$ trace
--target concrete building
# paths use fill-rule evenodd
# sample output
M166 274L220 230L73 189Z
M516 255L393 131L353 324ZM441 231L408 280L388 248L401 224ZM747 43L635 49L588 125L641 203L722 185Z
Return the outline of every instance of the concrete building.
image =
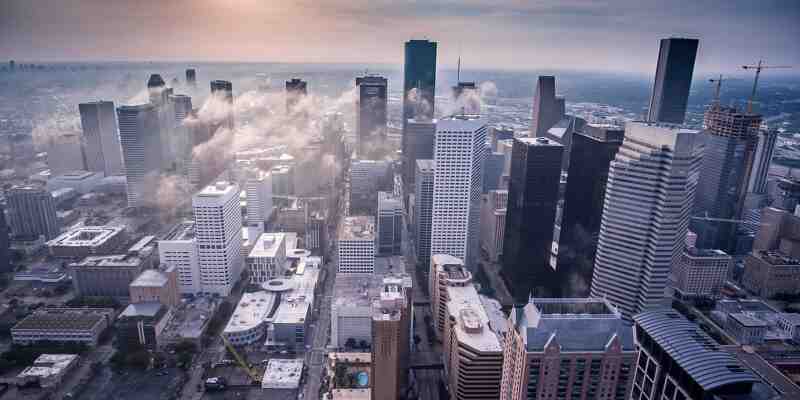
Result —
M683 251L703 149L696 132L673 126L630 121L626 126L624 141L610 167L601 222L601 227L590 292L592 297L607 298L627 320L640 311L657 307L663 304L671 267Z
M758 139L748 186L748 192L759 194L766 194L767 186L767 181L769 170L771 164L778 135L778 131L773 129L761 129L758 135Z
M430 264L431 247L433 195L434 187L435 161L425 159L423 160L417 160L415 173L413 225L416 250L416 254L417 264L426 270Z
M753 248L754 251L763 250L779 250L789 256L796 258L800 258L800 216L794 214L794 212L772 207L762 209L759 227L754 239Z
M178 224L170 230L163 240L158 241L159 258L162 265L174 268L177 272L178 289L181 294L196 294L201 292L200 275L199 265L197 251L197 246L195 240L195 223L192 221L185 221Z
M377 192L383 190L388 190L390 187L386 181L390 174L390 166L388 162L384 160L375 160L357 159L350 163L350 200L349 215L356 215L363 213L371 215L375 213L377 208Z
M50 177L47 182L47 189L52 192L64 188L71 188L75 190L80 194L85 194L94 191L97 186L102 182L103 178L102 172L97 172L81 170L71 170Z
M357 153L359 158L370 158L371 147L376 145L380 140L385 140L387 125L388 95L388 82L386 78L374 75L368 75L361 77L357 77L355 82L358 95L356 101L356 128L358 148Z
M555 76L538 76L536 91L534 95L534 100L532 116L531 137L544 137L549 129L564 117L565 110L563 98L556 97L555 92Z
M96 101L92 102L79 104L79 109L83 133L82 137L83 141L86 166L88 170L101 173L106 176L119 175L124 173L122 153L114 103L110 101Z
M275 196L292 196L295 194L294 181L294 166L281 164L271 168L269 172L272 179L272 194Z
M669 38L660 40L659 54L653 89L651 96L647 121L680 124L684 122L696 56L699 43L698 39Z
M139 302L130 304L120 313L115 324L117 343L122 351L133 351L138 348L144 348L150 350L157 350L161 344L159 341L160 337L171 317L171 312L170 307L156 301L149 302Z
M34 184L17 185L6 191L5 195L8 207L9 224L14 237L35 238L42 236L47 240L53 239L60 234L60 224L57 217L55 203L50 192L40 185Z
M721 250L698 249L694 247L686 247L682 253L680 259L672 266L672 273L674 277L673 287L679 297L688 299L702 297L715 298L720 296L720 291L724 285L733 264L733 258Z
M78 132L62 132L47 139L47 165L52 174L59 174L76 170L87 170L84 160L83 147L81 142L81 138Z
M492 190L482 196L481 213L481 248L492 262L500 262L503 252L505 229L508 194L508 190Z
M272 175L259 169L249 172L246 182L246 189L247 211L246 219L248 226L258 227L263 231L265 224L272 214L273 205L272 198Z
M289 263L286 257L287 251L286 247L285 234L276 232L277 233L264 233L259 236L246 259L246 264L248 269L251 284L260 284L272 279L283 276L288 269Z
M483 169L482 192L485 194L492 190L497 190L500 186L505 164L505 154L493 151L489 143L488 145L487 143Z
M479 247L480 199L482 188L482 170L486 137L486 120L476 115L459 115L440 120L437 125L435 152L434 157L435 163L433 201L431 224L431 254L448 254L463 259L468 267L473 268L477 260Z
M622 320L618 311L603 299L583 298L531 298L524 307L515 308L509 319L509 328L504 347L504 359L500 400L546 399L552 398L591 399L610 399L627 400L630 392L636 354L631 328Z
M402 277L387 276L382 282L379 297L372 301L372 344L371 348L372 370L372 399L389 399L396 398L406 384L408 363L410 324L412 309L411 288L406 286Z
M304 359L270 359L267 364L261 382L261 389L296 389L300 386L300 382L303 376L304 366Z
M177 307L181 298L178 286L178 277L177 267L171 266L164 270L150 269L145 270L129 284L129 295L131 303L157 302L169 307Z
M704 113L704 128L700 135L704 143L704 152L696 196L692 213L722 220L738 220L742 218L762 117L757 114L741 112L733 107L724 107L715 102ZM692 219L691 224L692 231L698 234L697 247L705 249L720 249L731 254L735 251L735 236L738 225L717 220Z
M518 302L524 302L532 291L541 296L560 297L564 286L558 277L551 251L554 239L553 228L556 218L556 208L559 198L559 191L563 146L552 140L542 137L535 138L518 138L514 140L503 244L502 275L513 298Z
M118 226L80 226L80 227L70 230L47 242L50 254L54 257L63 258L81 258L94 255L108 255L115 251L127 238L124 227Z
M23 371L16 376L16 385L20 387L31 385L37 385L42 388L50 388L58 386L62 381L65 375L78 366L79 355L75 354L41 354L36 359L31 366L26 367Z
M114 319L114 310L110 308L42 308L27 316L11 328L12 343L26 345L44 341L57 342L83 343L89 346L96 346L100 335L105 329L109 327Z
M429 275L429 290L431 309L435 330L440 339L443 339L444 332L448 317L448 305L449 299L447 287L452 286L463 286L472 285L472 274L466 269L462 260L452 256L443 254L437 254L432 256Z
M147 204L148 200L146 196L149 189L146 180L147 176L158 174L162 164L162 146L160 132L159 114L157 108L151 104L130 106L121 106L117 108L117 117L119 125L119 133L126 179L127 202L129 207L138 207Z
M731 335L739 344L746 345L763 344L768 330L768 323L760 319L751 316L745 313L732 313L727 316L725 328L727 333Z
M690 322L674 310L666 309L641 313L634 317L634 335L638 353L638 358L634 372L634 381L630 399L644 400L675 399L747 398L760 379L729 353L720 349L716 342L697 325Z
M770 297L780 294L794 294L800 292L800 259L789 256L779 250L755 250L745 257L744 268L742 279L742 286L749 291L761 297Z
M402 255L403 210L402 197L397 197L388 192L378 192L377 233L377 252L379 256Z
M448 300L447 304L448 314L443 337L443 351L444 369L451 400L474 399L499 399L503 364L503 352L502 348L504 329L502 314L498 307L496 311L500 316L491 317L473 285L465 286L447 286Z
M192 197L195 222L195 239L197 246L197 255L200 277L201 292L221 294L226 297L240 278L242 270L243 258L241 252L242 238L241 234L242 218L239 201L239 185L227 182L219 182L208 186Z
M80 296L88 296L111 297L122 300L128 300L130 295L129 286L144 270L153 267L148 261L140 257L126 254L117 254L102 256L89 256L78 262L69 264L70 274L72 278L74 287Z
M416 169L418 160L426 160L433 159L433 155L437 120L434 119L413 118L405 121L404 126L402 159L403 161L403 182L405 185L405 193L411 194L415 187Z
M362 216L345 217L339 226L338 237L338 262L337 271L339 274L356 273L365 273L370 274L374 272L375 268L376 243L375 226L375 221L374 217Z

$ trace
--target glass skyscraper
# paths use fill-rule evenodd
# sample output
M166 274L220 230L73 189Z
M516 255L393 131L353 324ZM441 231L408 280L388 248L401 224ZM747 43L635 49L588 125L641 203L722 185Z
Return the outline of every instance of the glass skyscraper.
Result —
M648 122L662 122L682 124L684 120L699 41L697 39L670 38L661 40L656 75L649 107Z

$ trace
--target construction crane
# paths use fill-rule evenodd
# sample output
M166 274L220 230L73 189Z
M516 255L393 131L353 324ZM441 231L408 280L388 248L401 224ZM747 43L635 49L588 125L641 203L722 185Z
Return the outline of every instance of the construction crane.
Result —
M759 78L762 69L782 69L793 68L790 66L771 66L763 65L763 61L759 60L757 65L744 65L741 67L745 70L751 70L755 69L756 73L750 98L748 99L747 114L752 113L752 106L755 99L756 91Z
M709 82L714 83L715 83L715 93L714 97L713 104L718 106L720 102L720 95L721 87L723 80L723 75L720 74L718 78L716 79L709 79Z
M233 355L241 369L244 370L251 379L254 384L257 384L261 382L261 378L259 374L252 368L248 365L245 359L238 353L234 347L223 334L219 334L225 346L229 352Z

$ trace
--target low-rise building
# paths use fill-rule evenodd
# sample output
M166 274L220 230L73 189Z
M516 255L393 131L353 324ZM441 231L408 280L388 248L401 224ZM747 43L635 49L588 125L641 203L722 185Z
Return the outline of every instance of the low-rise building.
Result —
M261 383L262 389L295 389L299 387L301 377L304 364L303 359L270 359L266 367Z
M91 192L102 182L104 177L102 173L93 172L82 170L77 170L59 174L61 175L51 176L47 181L47 189L52 191L64 188L71 188L82 194Z
M244 293L236 307L223 332L223 334L231 344L238 346L250 344L260 341L264 335L266 322L268 318L273 316L276 303L280 301L279 297L273 293L265 291L260 291L251 293Z
M726 331L735 338L738 343L746 345L759 344L763 343L768 330L768 326L767 322L758 318L751 316L746 313L730 313L727 318Z
M79 356L75 354L41 354L34 362L32 366L27 367L15 377L17 386L38 385L43 388L48 388L58 386L62 381L64 376L78 365Z
M81 258L93 255L105 255L110 254L114 251L122 244L126 237L124 228L119 226L82 226L66 232L47 242L47 245L52 256L62 258Z
M158 302L168 307L174 307L178 305L180 301L180 295L177 280L177 269L173 266L167 266L165 270L148 269L143 271L129 286L130 303Z
M141 347L152 350L157 349L160 345L159 340L164 329L171 317L171 312L169 307L159 302L143 302L129 304L118 317L116 322L117 342L121 349L124 351Z
M678 262L673 265L672 272L675 278L674 287L678 295L682 298L711 297L718 297L732 265L732 257L720 250L700 249L693 247L686 247L683 252Z
M143 270L154 267L150 263L139 257L125 254L102 256L89 256L78 262L69 264L74 286L80 296L112 297L126 301L130 295L129 286Z
M499 399L506 400L565 398L588 400L593 399L611 399L626 400L630 392L633 368L636 355L631 328L621 319L620 313L604 299L582 298L545 299L532 299L523 307L514 309L509 319L509 329L505 339L502 390Z
M11 330L12 341L17 344L30 344L43 341L81 343L93 346L97 345L100 334L111 325L114 318L114 310L109 308L47 308L37 310L16 324Z
M285 234L281 232L263 233L258 237L253 246L246 259L246 264L248 269L251 284L261 284L271 279L283 276L288 269Z
M201 295L191 298L185 299L176 307L172 308L172 315L162 332L159 342L159 346L166 346L175 345L182 342L189 342L194 344L199 348L203 347L203 338L208 330L211 320L217 311L222 300L220 298L208 295Z
M356 352L330 352L327 358L326 369L329 391L324 398L328 400L370 400L371 396L371 391L370 387L373 383L371 377L373 376L372 369L372 357L371 353Z
M800 260L790 257L778 250L758 250L746 256L744 264L744 272L742 278L742 285L748 290L762 297L770 297L779 294L792 294L800 292Z

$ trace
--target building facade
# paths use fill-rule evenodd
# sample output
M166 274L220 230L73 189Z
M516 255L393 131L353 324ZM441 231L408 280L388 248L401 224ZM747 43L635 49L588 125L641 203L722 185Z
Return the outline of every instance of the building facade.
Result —
M195 225L193 221L187 221L178 224L167 234L163 240L158 241L159 259L162 265L175 268L177 273L178 288L181 294L196 294L201 292L200 275L199 264L195 239Z
M430 263L431 251L431 244L433 200L435 167L435 160L417 160L416 166L415 179L413 225L416 249L417 264L427 270Z
M242 225L242 216L239 201L239 185L227 182L218 182L208 186L193 196L192 200L195 222L195 234L201 291L208 293L217 293L223 296L227 296L240 277L242 270L243 258L241 253L242 241L241 229Z
M403 139L404 146L402 155L403 165L403 182L405 186L405 193L412 194L415 187L417 160L426 160L433 159L433 156L437 119L420 119L414 118L406 121L404 130Z
M402 255L403 212L402 198L395 196L388 192L378 192L377 236L378 256Z
M356 215L360 213L373 214L377 211L377 192L381 190L387 190L389 185L387 181L390 174L390 166L388 162L384 160L367 160L359 159L353 160L350 164L350 204L349 211L350 215Z
M258 237L252 249L246 259L246 264L248 269L250 282L252 284L260 284L266 282L271 279L282 276L287 269L286 246L285 233L264 233Z
M380 76L368 75L361 77L357 77L355 82L358 94L356 102L357 153L359 158L370 158L371 148L381 140L385 140L387 125L388 95L388 80Z
M97 297L111 297L122 300L129 300L129 286L140 274L145 269L153 266L147 260L138 256L123 254L102 256L89 256L78 262L69 264L70 274L72 278L74 287L80 296Z
M564 103L564 99L556 97L555 92L555 76L538 76L536 91L534 95L534 100L532 116L532 123L530 133L532 137L544 137L549 129L564 117L565 110Z
M779 250L756 250L745 257L742 286L749 291L763 297L770 297L780 294L794 294L800 292L800 260L787 255Z
M647 121L680 124L684 122L685 115L699 40L695 39L673 38L668 38L660 40L660 48L654 84L651 96Z
M487 194L483 195L481 210L481 248L492 262L500 262L503 252L505 230L508 194L508 190L490 190Z
M694 247L686 247L677 263L673 266L672 271L675 281L672 286L682 298L693 298L702 297L715 298L719 296L733 264L733 258L721 250L698 249Z
M270 217L272 213L273 204L272 199L272 177L270 173L259 170L255 170L250 172L247 178L246 185L247 211L246 221L249 226L259 227L263 231L266 222Z
M376 241L375 222L374 217L362 216L356 216L354 217L346 217L340 225L338 235L338 263L337 272L341 274L354 273L372 274L375 270Z
M447 287L452 286L461 286L472 285L472 274L466 269L462 260L446 254L437 254L432 256L429 275L429 293L431 301L431 312L435 329L439 339L443 339L444 332L448 317L448 307L449 297L447 291Z
M53 239L60 234L60 223L57 216L55 202L50 192L40 185L32 184L14 186L5 193L8 208L9 224L14 236L29 238L37 238L42 235L47 240Z
M117 113L119 128L119 135L122 152L126 182L127 202L129 207L138 207L147 204L151 199L146 198L148 190L152 190L146 181L146 177L158 174L162 165L162 148L158 110L151 104L130 106L121 106L117 108Z
M114 103L110 101L95 101L97 102L83 103L79 104L79 109L83 134L84 153L87 170L103 173L105 176L120 175L124 173L119 133Z

